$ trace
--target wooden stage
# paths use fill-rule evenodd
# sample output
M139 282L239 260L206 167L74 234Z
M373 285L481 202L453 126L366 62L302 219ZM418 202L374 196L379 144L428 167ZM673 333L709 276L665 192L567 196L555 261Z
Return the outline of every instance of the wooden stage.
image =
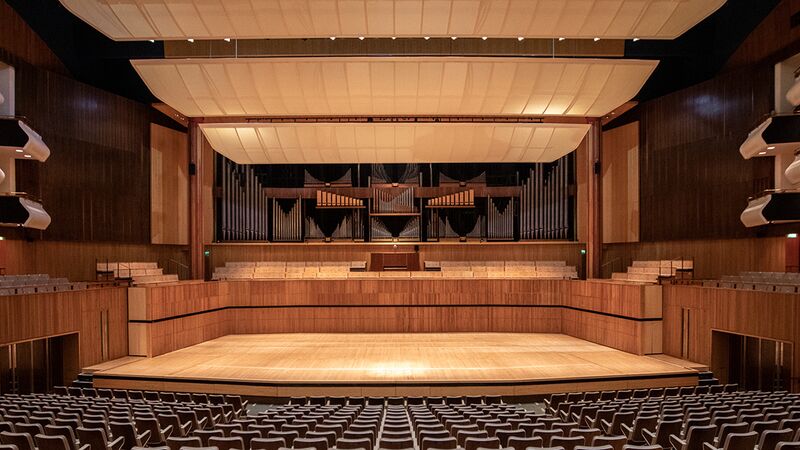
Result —
M152 358L127 360L95 371L95 387L228 393L268 397L284 397L302 395L362 395L366 396L495 394L524 396L575 390L594 390L686 385L697 384L697 372L669 362L628 353L562 334L482 333L434 333L310 334L269 334L229 335Z

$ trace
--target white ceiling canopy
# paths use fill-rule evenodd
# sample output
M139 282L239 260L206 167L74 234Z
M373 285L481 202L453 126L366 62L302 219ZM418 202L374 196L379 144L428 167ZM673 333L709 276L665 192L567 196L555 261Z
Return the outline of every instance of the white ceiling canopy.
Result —
M464 162L551 162L569 153L578 147L590 128L588 124L511 123L254 123L226 124L200 124L200 128L214 149L239 164L361 163L431 163Z
M221 39L226 38L251 39L273 38L382 37L483 37L515 38L519 36L534 38L602 38L625 39L631 38L664 39L676 38L721 7L726 0L60 0L66 8L110 38L117 40Z
M155 96L184 115L191 117L234 116L343 116L408 115L493 116L497 115L601 117L634 97L657 66L658 61L647 60L471 57L300 57L296 58L274 58L133 60L132 64Z

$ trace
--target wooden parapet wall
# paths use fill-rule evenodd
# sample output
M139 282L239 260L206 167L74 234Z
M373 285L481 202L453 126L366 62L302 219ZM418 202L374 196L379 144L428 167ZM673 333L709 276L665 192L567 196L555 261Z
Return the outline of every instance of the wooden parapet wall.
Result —
M482 332L563 333L636 354L661 353L661 287L592 281L480 279L448 280L416 279L402 280L286 280L183 283L179 285L129 288L130 355L156 356L229 334L296 332Z

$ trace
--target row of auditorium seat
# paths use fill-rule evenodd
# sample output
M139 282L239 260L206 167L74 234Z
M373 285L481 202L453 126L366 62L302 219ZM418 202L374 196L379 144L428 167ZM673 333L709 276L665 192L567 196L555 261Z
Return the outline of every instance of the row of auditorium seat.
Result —
M107 274L111 276L115 279L131 280L131 284L135 286L142 285L149 285L169 283L173 283L179 281L178 275L172 274L164 274L162 268L159 268L157 262L106 262L102 263L97 263L96 268L97 273L102 275Z
M646 283L657 283L660 279L677 278L691 278L691 274L693 270L693 260L658 260L646 261L636 260L627 268L626 272L618 272L612 273L612 279L619 281L639 282Z
M442 277L481 278L536 278L559 279L577 279L577 269L573 266L567 266L565 261L424 261L424 267L426 271L442 272ZM434 274L429 276L439 276Z
M83 290L87 288L87 283L83 282L72 283L65 278L52 278L46 274L27 274L23 275L10 275L0 276L0 296L60 292L76 290Z
M703 281L703 286L708 287L734 289L752 290L768 292L789 293L796 293L800 292L800 273L786 272L742 272L738 275L723 276L720 280L707 280Z
M544 412L535 412L518 405L504 403L500 397L362 398L327 397L294 398L287 404L248 409L248 405L237 396L93 389L58 388L58 394L44 395L0 396L0 444L17 445L16 450L131 450L146 447L170 450L209 448L220 450L340 449L345 450L476 450L480 449L641 450L797 450L800 426L800 393L740 391L733 385L554 394L545 401Z

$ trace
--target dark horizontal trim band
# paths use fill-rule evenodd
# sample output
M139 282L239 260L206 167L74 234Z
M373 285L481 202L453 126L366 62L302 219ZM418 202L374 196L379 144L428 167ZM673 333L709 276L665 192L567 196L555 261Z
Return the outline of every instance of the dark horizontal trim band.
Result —
M275 305L253 306L229 306L151 320L129 320L129 323L157 323L227 310L266 309L311 308L406 308L468 308L472 307L483 308L502 308L506 307L519 308L560 308L593 314L625 320L640 322L655 322L663 320L662 318L639 318L569 306L559 305L539 305L517 304L464 304L442 305L419 305L397 304L355 304L351 305Z
M585 377L549 380L545 379L502 382L426 382L422 381L417 383L354 383L350 382L334 383L306 383L257 381L249 380L196 379L167 377L163 378L145 376L123 375L95 374L94 379L169 383L226 385L235 386L294 387L356 387L360 386L381 387L416 387L420 386L445 387L513 386L563 384L568 384L584 382L600 382L667 379L672 378L698 378L698 372L684 372L686 373L643 375L631 375L596 377Z

